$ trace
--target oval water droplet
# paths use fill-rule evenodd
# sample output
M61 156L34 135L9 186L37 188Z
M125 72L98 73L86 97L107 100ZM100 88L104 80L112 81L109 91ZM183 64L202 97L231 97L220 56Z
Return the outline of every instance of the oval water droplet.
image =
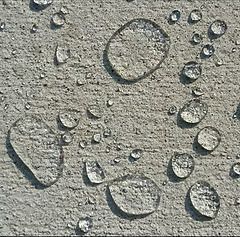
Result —
M158 68L163 61L166 57L169 50L170 44L170 40L168 35L155 23L149 20L145 19L134 19L127 23L115 32L110 39L106 47L106 58L108 63L111 68L111 73L115 73L117 75L122 79L129 81L135 81L146 77Z
M223 21L221 20L217 20L215 21L210 25L209 29L211 34L215 37L220 37L220 36L224 35L227 30L227 24Z
M184 179L190 176L194 169L194 161L193 157L189 154L185 153L175 153L171 160L171 167L174 174L179 178Z
M186 63L182 71L182 74L189 79L194 81L198 79L201 75L202 73L202 69L201 65L196 62L192 61L191 61L187 63Z
M180 111L179 114L182 120L187 123L194 124L199 123L206 115L208 111L208 105L200 100L198 99L194 99L186 103Z
M59 120L64 127L70 129L74 128L79 125L80 115L79 111L71 109L65 109L67 110L63 110L59 112L58 116Z
M44 185L49 186L58 180L62 172L63 156L63 152L58 140L54 132L42 121L40 117L28 115L16 121L12 126L9 131L9 136L10 142L14 150L18 156L26 166L30 169L32 173L38 181Z
M203 39L202 35L198 33L194 33L192 37L192 40L191 40L193 44L200 44L201 43Z
M132 159L137 160L141 158L143 154L143 150L141 149L135 149L133 150L132 150L130 154L131 158L134 158Z
M55 55L56 63L59 64L63 64L67 62L67 61L70 57L70 49L68 47L64 46L57 46L56 49Z
M181 16L181 12L178 10L174 10L174 12L173 10L169 16L169 23L173 23L171 24L178 22L179 21Z
M211 187L209 183L204 181L197 181L190 189L189 196L193 207L197 213L201 215L212 219L216 217L220 208L220 198L216 190L212 187Z
M62 139L65 144L70 144L71 143L73 139L73 135L69 132L68 131L66 132L62 135Z
M83 233L88 233L92 227L93 226L93 222L92 218L88 217L83 217L85 218L80 218L77 225L78 230Z
M219 145L221 141L221 136L219 132L216 128L209 126L208 126L200 130L200 131L197 136L197 141L199 145L203 148L208 151L212 151L216 149Z
M202 18L202 14L200 10L197 9L193 9L195 10L192 10L189 16L190 23L195 23L199 22Z
M59 12L55 13L54 13L52 17L52 22L54 25L59 27L64 25L65 21L65 17L63 13Z
M141 216L151 214L157 210L160 202L160 190L154 181L148 178L143 175L138 175L134 176L132 175L128 175L117 179L110 183L108 187L112 198L117 207L124 213L131 216Z
M99 184L104 182L105 178L105 174L103 169L100 164L96 161L86 161L85 164L86 173L88 178L91 183L95 184Z

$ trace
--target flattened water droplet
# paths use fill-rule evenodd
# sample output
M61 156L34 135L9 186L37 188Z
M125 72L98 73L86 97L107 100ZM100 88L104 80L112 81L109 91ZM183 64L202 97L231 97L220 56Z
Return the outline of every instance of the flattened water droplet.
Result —
M51 4L52 4L53 0L33 0L33 2L37 5L41 7L45 7Z
M217 20L215 21L211 24L209 29L211 34L215 37L219 37L223 35L224 35L227 30L227 25L224 21L220 20Z
M56 49L55 56L57 65L58 64L62 64L67 62L67 61L70 57L70 49L65 46L64 47L62 46L57 46Z
M232 169L233 175L239 177L240 175L240 163L238 162L233 164Z
M190 176L194 169L194 161L193 157L189 154L185 153L175 153L171 160L171 165L173 173L179 178L184 179Z
M103 114L103 109L99 102L95 102L97 103L90 104L87 109L88 111L93 117L97 118L101 118Z
M101 134L99 133L95 133L92 138L92 141L96 143L100 143L101 141Z
M196 9L195 9L190 13L189 18L189 19L191 23L195 23L199 22L202 18L202 14L200 10Z
M103 169L100 164L96 161L89 161L85 162L85 167L87 176L90 182L94 184L99 184L103 182L104 182L105 176L105 174Z
M83 233L88 233L92 227L93 226L93 222L91 218L89 217L83 217L85 218L80 218L77 225L79 231Z
M173 115L177 113L177 107L174 105L173 105L169 108L168 113L169 115Z
M201 43L203 39L202 35L198 33L194 33L192 37L192 43L195 44L200 44Z
M136 149L132 150L132 152L130 154L131 158L134 158L132 159L137 160L141 158L143 153L143 150L141 149Z
M190 189L189 195L192 205L197 213L201 215L212 219L216 217L220 208L220 198L216 190L212 187L211 187L209 183L204 181L197 181Z
M170 44L170 40L167 34L155 23L149 20L145 19L134 19L127 23L115 32L109 41L105 49L107 60L111 68L111 73L115 73L117 75L122 79L129 81L135 81L146 77L158 68L163 61L166 57L169 50Z
M71 143L73 139L73 135L69 132L68 131L66 132L62 135L62 139L65 144L70 144Z
M216 128L209 126L207 127L206 127L201 130L200 131L197 136L197 141L199 145L203 148L208 151L212 151L216 149L220 143L221 141L221 136L219 132Z
M198 87L194 87L192 90L193 95L198 97L203 95L204 93L202 89Z
M169 16L169 22L171 23L175 23L179 21L181 16L181 12L178 10L174 10L174 12L173 10Z
M208 58L212 56L215 52L215 49L213 45L209 44L205 45L202 49L202 54L203 56Z
M124 213L131 216L141 216L150 214L157 210L160 202L160 190L154 181L148 178L143 175L138 175L134 176L132 175L128 175L117 179L110 183L108 187L111 196L114 202L119 209Z
M64 14L60 13L62 12L56 12L58 13L54 13L52 17L52 23L56 26L63 26L65 22L65 19Z
M198 99L194 99L186 103L180 111L179 114L182 120L186 122L186 123L195 124L200 122L206 115L208 111L208 105Z
M186 77L191 80L196 80L200 77L202 73L202 69L201 65L196 62L192 61L191 61L187 63L186 63L183 69L182 74Z
M32 116L28 115L18 120L14 123L10 129L9 136L10 142L14 150L18 156L22 161L31 171L38 181L44 185L49 186L58 180L62 172L63 156L63 152L56 135L54 133L38 116Z
M65 109L67 110L63 110L59 112L58 116L59 120L64 127L70 129L74 128L79 124L80 116L79 111L71 109Z

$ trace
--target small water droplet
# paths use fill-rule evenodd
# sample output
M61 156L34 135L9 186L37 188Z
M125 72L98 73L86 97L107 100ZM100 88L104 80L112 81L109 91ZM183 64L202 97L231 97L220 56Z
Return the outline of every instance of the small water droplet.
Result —
M58 64L62 64L67 62L67 61L70 57L70 49L65 46L64 47L62 46L57 46L56 49L55 56L57 65Z
M130 154L131 158L134 158L132 159L137 160L141 158L143 153L143 150L141 149L136 149L132 150L132 152Z
M202 35L198 33L194 33L192 37L191 43L192 42L194 44L200 44L201 43L203 39Z
M79 142L79 147L83 148L82 149L86 148L86 147L88 144L86 140L83 140Z
M93 222L91 218L89 217L83 217L85 218L80 218L77 225L78 230L83 233L88 233L91 229L93 225Z
M189 16L189 19L191 23L195 23L199 22L202 18L202 14L200 10L196 9L195 9L192 11L191 12Z
M114 101L111 99L110 98L107 102L107 106L110 107L114 104Z
M54 13L52 17L52 22L54 25L59 27L64 25L65 21L64 13L63 15L61 12L56 12L58 13Z
M175 105L174 105L170 106L170 108L168 109L168 113L169 115L173 115L176 114L178 109L177 108Z
M175 23L179 21L181 16L181 12L179 10L176 10L172 11L169 17L170 24L171 23Z
M110 128L105 128L103 132L103 136L106 137L110 137L112 133Z
M201 65L196 62L192 61L191 61L187 63L186 63L183 69L182 74L186 77L191 80L196 80L200 77L202 73L202 69Z
M220 20L217 20L215 21L211 24L209 30L210 28L210 32L213 36L217 37L221 37L220 36L224 35L227 30L227 25L224 21Z
M110 152L110 148L111 147L107 146L105 152L108 153Z
M100 143L101 141L101 134L99 133L95 133L92 137L92 141L96 143Z
M53 0L33 0L34 3L40 7L45 7L51 4L52 4Z
M103 169L100 164L96 161L89 161L85 162L85 167L87 176L90 182L94 184L99 184L103 182L104 182L105 178L105 174Z
M171 160L171 167L174 174L179 178L184 179L190 176L194 169L194 161L192 156L186 153L175 153Z
M197 97L204 95L204 94L203 90L199 87L194 87L192 90L193 95Z
M198 99L194 99L186 103L180 111L179 114L182 120L187 123L194 124L199 123L206 115L208 111L208 105Z
M197 181L190 189L189 195L190 199L190 200L195 211L199 214L206 217L213 219L216 217L220 208L220 198L216 190L212 187L211 187L209 183L204 181Z
M238 162L236 163L234 163L232 167L232 171L234 176L240 177L240 163Z
M103 113L103 109L99 102L96 102L96 103L89 105L87 109L90 114L94 117L99 119L100 118L102 117Z
M73 135L69 132L68 131L66 132L62 135L62 139L65 144L70 144L71 143L73 139Z
M77 110L69 109L65 109L67 110L63 110L59 112L58 116L59 120L64 127L70 129L74 128L79 124L80 116L79 112Z
M31 33L36 33L38 30L38 26L35 24L33 24L31 29Z
M216 149L220 143L221 141L221 136L219 132L216 128L209 126L207 127L206 127L201 130L200 131L197 136L197 141L199 145L203 148L208 151L212 151Z
M213 45L209 44L205 45L202 49L202 54L203 56L208 58L212 56L215 52L215 49Z
M31 107L32 106L28 103L26 103L25 107L28 111Z
M60 10L61 13L65 15L67 15L69 12L68 8L66 6L62 6Z
M76 85L77 84L79 86L81 86L85 84L86 83L85 79L84 79L80 78L82 79L77 79Z
M1 22L0 25L0 31L1 31L5 30L6 26L6 23L5 22Z
M40 74L40 79L44 79L45 75L44 74Z
M240 198L236 198L234 202L235 207L236 206L240 205Z

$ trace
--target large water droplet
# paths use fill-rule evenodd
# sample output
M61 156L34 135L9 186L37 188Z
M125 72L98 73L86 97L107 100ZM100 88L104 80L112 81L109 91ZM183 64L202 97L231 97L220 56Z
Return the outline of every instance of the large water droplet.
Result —
M180 111L179 114L182 120L186 122L186 123L195 124L200 122L206 115L208 111L208 105L198 99L194 99L186 103Z
M160 191L158 187L155 182L148 178L142 175L138 175L134 176L132 175L128 175L122 177L115 180L110 184L109 183L109 188L110 194L114 202L119 209L124 213L128 215L139 216L150 214L157 210L160 202Z
M199 145L203 148L208 151L212 151L216 149L220 143L221 139L221 136L219 132L216 128L209 126L208 126L200 130L200 131L197 136L197 141Z
M193 171L194 169L194 162L193 158L190 154L184 153L175 153L171 160L171 165L173 173L179 178L183 179L189 177Z
M96 161L86 161L85 164L86 173L88 178L91 183L95 184L99 184L103 182L104 182L105 176L104 170L103 169L100 164Z
M219 37L223 35L227 30L227 25L224 21L220 20L217 20L215 21L211 24L209 29L211 34L215 37Z
M59 112L58 117L60 121L63 126L69 129L71 129L75 127L79 124L80 116L79 111L70 109L66 109L68 110L63 110Z
M129 81L135 81L144 78L150 74L157 69L166 57L169 50L170 45L170 41L168 35L155 23L149 20L145 19L134 19L127 23L115 32L109 41L105 49L107 60L113 72L119 76L123 79Z
M201 215L212 219L216 217L218 212L220 208L220 199L216 190L212 187L211 187L209 183L204 181L197 181L190 189L189 195L192 205L197 213Z
M36 116L32 116L28 115L18 120L14 123L10 129L9 134L10 142L14 150L18 156L22 161L31 171L38 181L44 185L48 186L52 184L57 181L62 172L63 156L62 149L56 136L52 130L42 121L40 117Z

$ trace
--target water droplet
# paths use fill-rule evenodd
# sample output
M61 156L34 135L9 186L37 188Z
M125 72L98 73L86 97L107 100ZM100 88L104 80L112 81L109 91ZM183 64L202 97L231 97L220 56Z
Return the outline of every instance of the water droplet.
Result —
M110 128L105 128L103 134L104 137L110 137L112 133Z
M186 123L195 124L200 122L206 115L208 111L208 105L198 99L194 99L186 103L180 111L179 114L182 120L186 122Z
M53 0L33 0L34 3L40 7L45 7L51 4L52 4Z
M199 145L203 148L208 151L212 151L216 149L220 143L221 139L221 136L219 132L216 128L209 126L207 127L206 127L201 130L200 131L197 136L197 141Z
M36 33L38 30L38 26L35 24L33 24L31 29L31 33Z
M87 141L83 140L79 142L79 148L80 146L83 150L88 144Z
M143 150L141 149L136 149L132 150L132 152L130 153L130 157L134 159L135 160L137 160L141 158L143 153Z
M100 143L101 141L101 134L99 133L95 133L92 138L92 141L96 143Z
M196 9L192 11L189 16L189 19L191 23L195 23L199 22L202 18L202 14L200 10Z
M106 47L106 55L111 71L110 73L114 73L122 79L129 81L136 81L146 77L158 69L160 65L166 57L169 50L170 44L170 40L168 35L155 23L149 20L145 19L134 19L127 23L115 32L110 39Z
M0 25L0 31L3 31L6 27L6 23L5 22L1 22Z
M236 206L240 205L240 198L236 198L234 204Z
M194 87L192 90L193 95L198 97L204 95L204 93L202 89L198 87Z
M203 39L202 35L198 33L194 33L192 37L192 40L191 40L193 44L200 44L201 43Z
M77 82L76 82L78 86L81 86L85 84L87 82L85 80L81 78L82 79L77 79Z
M48 186L52 184L57 181L60 176L62 172L63 158L63 152L56 135L38 116L32 116L28 115L18 120L14 123L10 129L9 134L10 142L14 150L18 156L26 166L30 169L32 173L38 181L44 185Z
M156 211L159 205L160 201L160 190L154 181L148 178L143 175L137 175L135 176L131 175L127 175L122 177L115 180L108 186L110 194L114 202L119 209L124 213L131 216L141 216L150 214Z
M89 217L83 217L85 218L80 218L77 225L79 231L83 233L88 233L92 227L93 226L93 222L91 218Z
M208 58L212 56L215 52L215 49L213 45L209 44L205 45L202 49L202 54L204 57L208 57Z
M58 116L59 120L64 127L70 129L74 128L79 124L80 116L79 111L71 109L65 109L67 110L63 110L59 112Z
M58 46L57 45L55 54L56 62L57 64L61 64L66 63L69 58L70 58L70 49L66 47Z
M191 61L187 63L186 63L183 69L182 74L186 77L191 80L196 80L200 77L202 73L202 69L201 65L196 62L192 61Z
M58 13L54 13L52 17L52 23L56 26L63 26L65 22L65 18L63 14L60 12L56 12Z
M212 187L211 187L209 183L204 181L197 181L190 189L189 196L193 207L197 213L201 215L212 219L216 217L220 208L220 198L216 190Z
M103 114L103 109L99 102L96 102L96 103L89 105L87 109L90 114L94 117L97 118L101 118Z
M211 24L209 30L210 28L210 33L215 37L219 37L223 35L224 35L227 30L227 25L224 21L220 20L217 20L215 21Z
M25 107L28 111L31 107L32 106L28 103L26 103Z
M233 164L232 169L233 175L239 177L240 175L240 163L238 162Z
M169 16L169 22L171 23L175 23L179 21L181 16L181 14L179 10L174 10L174 12L173 10Z
M45 75L44 74L40 74L40 79L44 79Z
M240 153L236 155L236 159L240 159Z
M174 105L170 106L170 107L168 111L168 114L171 115L172 115L176 114L178 109L177 108L175 105Z
M184 179L190 176L194 169L194 161L193 157L189 154L185 153L175 153L171 160L171 165L173 173L179 178Z
M98 184L103 183L105 178L105 174L103 169L100 164L96 161L88 161L86 162L85 163L85 167L87 176L90 182L94 184Z
M69 132L68 131L66 132L62 135L62 139L65 144L70 144L71 143L73 139L73 135Z
M65 15L67 15L69 12L68 8L66 6L62 6L60 10L61 13Z
M110 107L114 104L114 101L111 99L110 98L107 102L107 106Z

